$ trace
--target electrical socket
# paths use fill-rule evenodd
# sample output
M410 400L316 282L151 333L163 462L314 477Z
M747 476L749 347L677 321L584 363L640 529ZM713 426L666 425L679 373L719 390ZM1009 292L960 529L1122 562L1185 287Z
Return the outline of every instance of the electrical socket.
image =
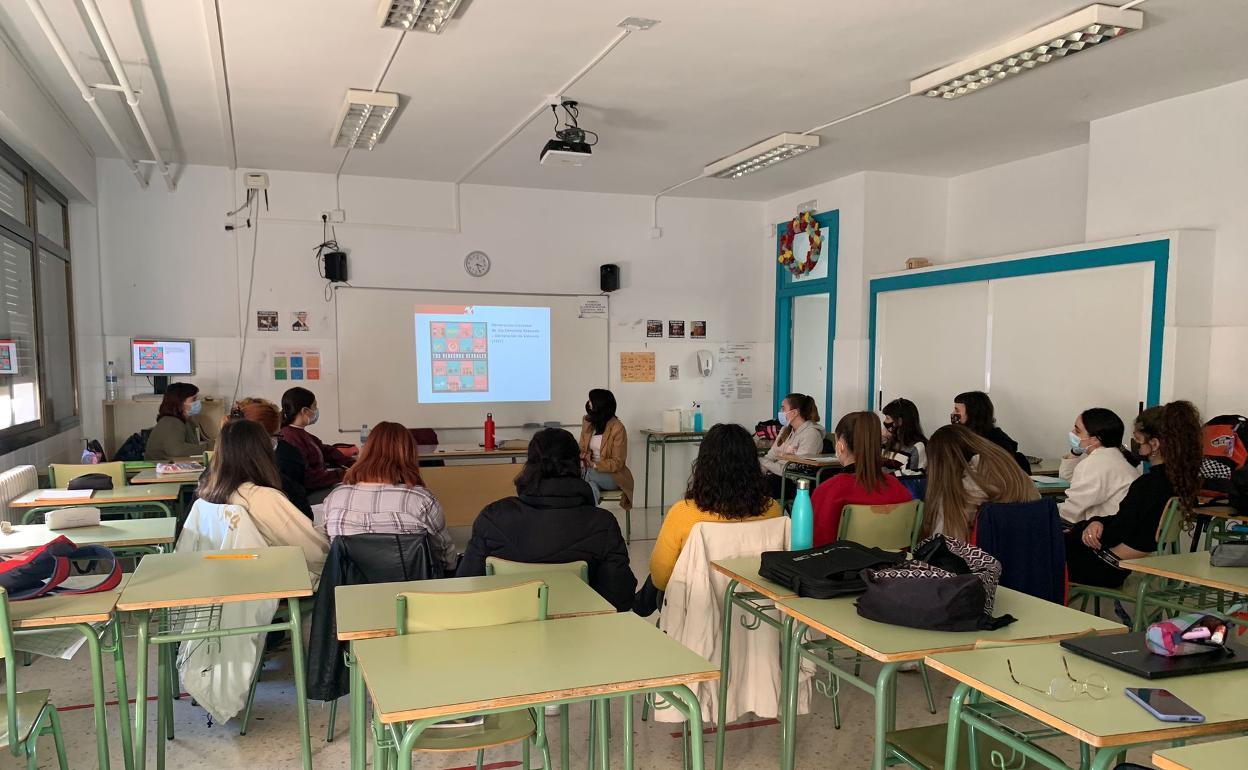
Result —
M332 224L345 223L346 218L344 209L333 209L335 210L322 211L321 215L328 223Z

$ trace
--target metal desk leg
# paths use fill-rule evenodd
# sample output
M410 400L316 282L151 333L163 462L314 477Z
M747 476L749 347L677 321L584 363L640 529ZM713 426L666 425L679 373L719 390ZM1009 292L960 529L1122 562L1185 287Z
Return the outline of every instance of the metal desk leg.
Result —
M157 728L154 740L156 750L157 770L165 770L166 749L165 742L171 738L167 734L169 727L169 705L171 701L171 693L169 671L170 644L157 644Z
M703 725L701 706L695 694L685 685L679 685L669 693L677 703L683 703L686 713L689 737L688 746L691 767L697 770L704 768Z
M570 746L569 742L570 736L569 724L570 710L570 705L566 703L559 705L560 716L560 767L564 770L570 770Z
M602 699L596 703L596 731L598 735L598 756L599 770L610 770L610 748L608 699Z
M95 629L89 624L73 624L73 627L85 637L89 650L94 714L98 761L101 770L109 770L110 766L107 733L106 708L103 675L103 667L100 638Z
M659 493L660 511L661 520L666 510L664 497L665 493L666 450L667 443L666 438L660 441L661 466L660 471L660 491Z
M652 441L650 435L646 435L646 440L645 455L646 459L645 468L645 484L644 503L643 507L649 508L650 482L650 457Z
M634 766L634 726L633 719L634 697L631 693L625 697L624 723L623 724L625 742L624 745L624 760L625 770L633 770Z
M141 610L136 613L137 633L134 732L134 763L137 770L143 770L146 765L146 727L147 705L147 687L149 647L149 634L150 610Z
M884 663L876 680L875 695L875 741L872 766L873 770L884 770L886 753L886 735L895 725L895 697L896 675L900 663Z
M807 627L786 614L783 625L782 638L785 642L782 658L782 681L781 724L782 748L780 766L781 770L793 770L795 751L795 729L798 695L798 685L800 665L800 641Z
M347 657L347 664L349 668L349 720L350 764L351 770L366 770L366 713L367 701L361 672L355 657L354 642L350 642Z
M115 678L118 700L118 707L124 766L126 770L134 770L133 728L129 707L123 641L120 618L115 616L110 625L110 643L107 648L113 653Z
M290 617L291 648L293 671L295 682L297 715L300 733L303 766L303 770L312 770L306 679L300 609L300 599L292 597L287 599L288 610Z
M961 717L964 704L972 689L968 685L960 683L955 689L950 704L945 754L945 767L958 767L959 745L961 734L962 724Z
M723 770L723 765L726 737L726 701L728 690L733 604L732 599L739 581L730 580L724 592L723 613L724 613L721 637L720 679L718 685L718 692L715 745L715 770Z

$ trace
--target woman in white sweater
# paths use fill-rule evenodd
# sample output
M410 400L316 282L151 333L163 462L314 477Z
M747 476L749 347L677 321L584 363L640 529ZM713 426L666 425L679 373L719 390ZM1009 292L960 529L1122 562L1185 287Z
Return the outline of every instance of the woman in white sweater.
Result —
M780 482L786 462L778 456L812 457L821 453L825 434L823 426L819 424L819 412L813 397L804 394L792 393L784 397L777 415L782 428L769 451L760 460L768 487L773 497L779 498Z
M1060 462L1059 476L1070 483L1065 500L1059 504L1059 512L1065 525L1073 525L1090 518L1114 515L1130 484L1139 477L1139 471L1130 455L1122 446L1124 426L1120 418L1111 410L1103 408L1093 408L1084 411L1077 417L1069 438L1071 450Z

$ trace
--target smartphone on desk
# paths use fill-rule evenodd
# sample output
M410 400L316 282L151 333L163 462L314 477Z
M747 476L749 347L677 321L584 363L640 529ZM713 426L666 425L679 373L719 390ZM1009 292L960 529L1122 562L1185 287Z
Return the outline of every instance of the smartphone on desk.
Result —
M1167 722L1188 722L1197 723L1204 722L1205 717L1189 705L1167 690L1159 688L1125 688L1125 694L1158 719Z

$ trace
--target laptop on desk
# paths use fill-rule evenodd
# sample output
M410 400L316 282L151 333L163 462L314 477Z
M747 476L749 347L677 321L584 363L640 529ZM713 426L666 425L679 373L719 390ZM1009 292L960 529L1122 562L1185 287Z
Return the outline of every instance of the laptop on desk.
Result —
M1160 679L1177 676L1201 674L1248 667L1248 647L1234 643L1227 643L1225 651L1212 650L1208 653L1176 657L1166 657L1152 653L1146 646L1144 632L1084 637L1062 640L1061 646L1075 654L1146 679Z

